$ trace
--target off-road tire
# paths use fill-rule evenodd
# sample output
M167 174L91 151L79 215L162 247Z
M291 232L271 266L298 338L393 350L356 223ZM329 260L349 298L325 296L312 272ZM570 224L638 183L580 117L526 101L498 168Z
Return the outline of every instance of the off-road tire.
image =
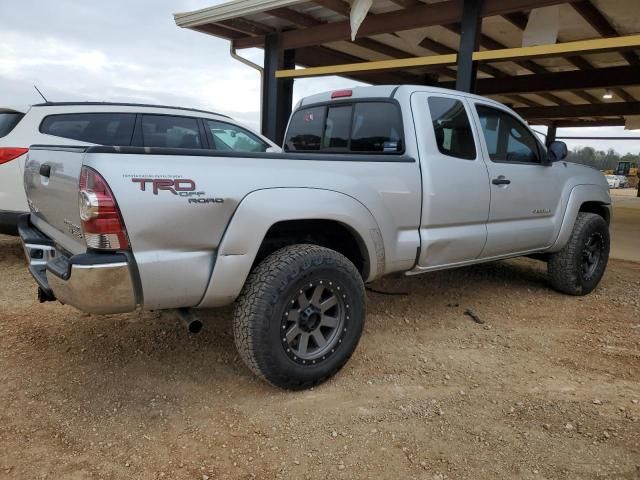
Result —
M547 263L549 280L553 288L558 291L566 294L579 296L588 294L598 285L605 271L609 256L610 242L608 225L602 217L593 213L579 212L569 240L562 250L550 255ZM599 239L602 245L598 248L599 254L598 262L590 273L586 274L584 264L588 241L594 236Z
M241 357L250 370L271 384L284 389L297 390L308 388L322 383L338 372L350 358L356 347L362 332L366 315L366 302L364 285L360 274L352 262L334 250L310 244L300 244L282 248L265 258L250 274L236 303L233 321L235 344ZM285 318L300 292L311 285L330 284L338 295L343 315L333 349L327 352L326 357L313 360L304 360L295 356L288 347L283 331Z

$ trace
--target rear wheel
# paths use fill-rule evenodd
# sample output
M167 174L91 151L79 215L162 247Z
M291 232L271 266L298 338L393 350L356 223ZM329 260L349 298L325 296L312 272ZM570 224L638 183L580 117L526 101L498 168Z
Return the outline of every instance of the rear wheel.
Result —
M234 335L237 348L243 360L252 371L274 385L288 389L304 389L323 382L336 373L350 358L360 338L366 314L365 295L363 281L355 266L344 256L332 250L320 246L304 244L285 247L264 259L249 276L237 303L234 315Z
M605 271L609 255L610 243L608 225L602 217L594 213L580 212L577 218L570 239L563 249L549 256L548 265L548 271L550 282L555 290L572 295L584 295L590 293L599 283Z

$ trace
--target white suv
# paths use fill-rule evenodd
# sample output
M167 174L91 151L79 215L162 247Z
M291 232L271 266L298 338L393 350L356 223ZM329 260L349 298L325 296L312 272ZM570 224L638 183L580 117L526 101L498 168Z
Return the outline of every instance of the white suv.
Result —
M21 214L29 211L23 185L24 162L30 145L38 144L55 145L91 145L136 146L224 150L251 152L280 151L279 147L264 137L224 115L201 110L163 106L120 103L53 103L49 102L28 107L0 108L0 233L17 234L17 218Z

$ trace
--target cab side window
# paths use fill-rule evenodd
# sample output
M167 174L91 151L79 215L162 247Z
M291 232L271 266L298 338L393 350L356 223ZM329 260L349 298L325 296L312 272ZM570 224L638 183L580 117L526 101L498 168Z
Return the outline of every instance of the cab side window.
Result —
M522 163L541 163L541 156L538 142L528 128L516 118L504 111L483 105L476 105L477 110L480 120L489 155L491 160L497 162Z
M49 135L102 145L125 146L130 145L135 121L135 113L73 113L71 114L56 114L45 117L39 128L40 132Z
M476 158L476 152L474 140L468 116L461 101L449 98L439 97L429 97L428 103L437 145L439 151L443 154L449 156L463 159L472 160Z
M215 150L227 151L250 152L265 152L269 145L248 131L232 124L211 120L205 120L207 128L211 133Z

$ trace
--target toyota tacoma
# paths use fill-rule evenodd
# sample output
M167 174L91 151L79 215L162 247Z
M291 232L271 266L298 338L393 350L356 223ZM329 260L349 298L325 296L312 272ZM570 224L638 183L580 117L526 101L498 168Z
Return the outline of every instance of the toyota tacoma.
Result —
M422 86L374 86L318 94L299 101L290 117L282 153L116 146L31 146L26 163L24 181L31 213L20 218L19 230L41 300L56 300L94 314L170 309L192 316L199 309L235 304L233 325L235 344L249 369L275 386L290 389L308 388L330 378L349 360L360 338L366 315L365 284L391 273L413 275L520 256L533 256L547 262L550 286L569 295L588 295L601 280L608 260L611 201L604 176L597 170L567 162L567 145L554 141L547 147L517 114L500 103L470 94Z

